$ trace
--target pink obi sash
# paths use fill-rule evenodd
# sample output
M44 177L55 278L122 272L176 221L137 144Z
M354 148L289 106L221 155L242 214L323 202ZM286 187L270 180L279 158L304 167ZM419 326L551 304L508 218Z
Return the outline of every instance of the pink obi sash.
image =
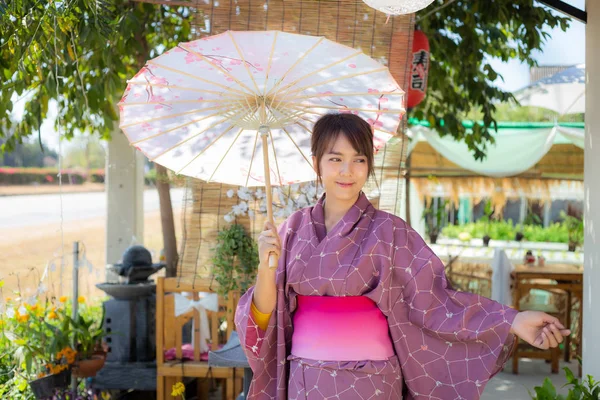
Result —
M328 296L303 296L297 295L297 308L293 316L292 355L313 360L336 361L386 360L395 354L389 334L387 319L372 300L363 296L336 297Z

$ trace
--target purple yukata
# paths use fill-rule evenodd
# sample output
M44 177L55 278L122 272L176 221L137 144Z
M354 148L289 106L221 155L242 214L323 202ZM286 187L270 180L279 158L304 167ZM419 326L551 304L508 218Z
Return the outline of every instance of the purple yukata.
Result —
M344 400L377 399L479 399L488 380L499 371L510 356L516 337L509 332L517 311L506 306L475 294L454 291L448 285L444 272L444 265L417 233L397 216L375 209L362 192L357 201L341 220L327 233L324 221L324 195L315 206L303 209L290 216L279 229L282 251L276 274L277 303L265 332L254 321L251 311L253 287L240 299L235 318L238 333L254 374L248 395L248 399L340 399ZM393 355L386 359L330 360L301 358L292 354L293 318L299 302L305 296L362 296L371 300L386 319ZM361 347L361 339L356 337L354 346ZM326 319L313 321L316 328ZM359 326L358 330L369 332L369 327Z

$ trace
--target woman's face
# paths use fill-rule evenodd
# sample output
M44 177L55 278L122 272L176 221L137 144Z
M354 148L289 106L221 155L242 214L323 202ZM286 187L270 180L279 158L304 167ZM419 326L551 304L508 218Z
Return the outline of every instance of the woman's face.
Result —
M366 156L358 154L344 134L340 133L336 139L325 152L319 162L321 177L328 199L334 199L344 202L355 202L368 177L368 162ZM313 165L316 166L316 157L313 155Z

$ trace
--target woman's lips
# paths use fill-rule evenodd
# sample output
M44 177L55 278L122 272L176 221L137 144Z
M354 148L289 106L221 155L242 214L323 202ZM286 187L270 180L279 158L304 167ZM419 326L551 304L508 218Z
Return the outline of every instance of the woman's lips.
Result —
M340 187L345 188L349 188L354 184L352 183L348 183L336 182Z

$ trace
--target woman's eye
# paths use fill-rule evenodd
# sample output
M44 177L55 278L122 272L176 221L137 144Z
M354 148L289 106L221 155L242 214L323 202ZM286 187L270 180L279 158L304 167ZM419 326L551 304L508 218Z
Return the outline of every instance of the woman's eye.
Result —
M360 163L363 163L367 161L364 159L357 159L356 161Z
M331 158L330 161L332 161L337 162L341 160L338 158Z

